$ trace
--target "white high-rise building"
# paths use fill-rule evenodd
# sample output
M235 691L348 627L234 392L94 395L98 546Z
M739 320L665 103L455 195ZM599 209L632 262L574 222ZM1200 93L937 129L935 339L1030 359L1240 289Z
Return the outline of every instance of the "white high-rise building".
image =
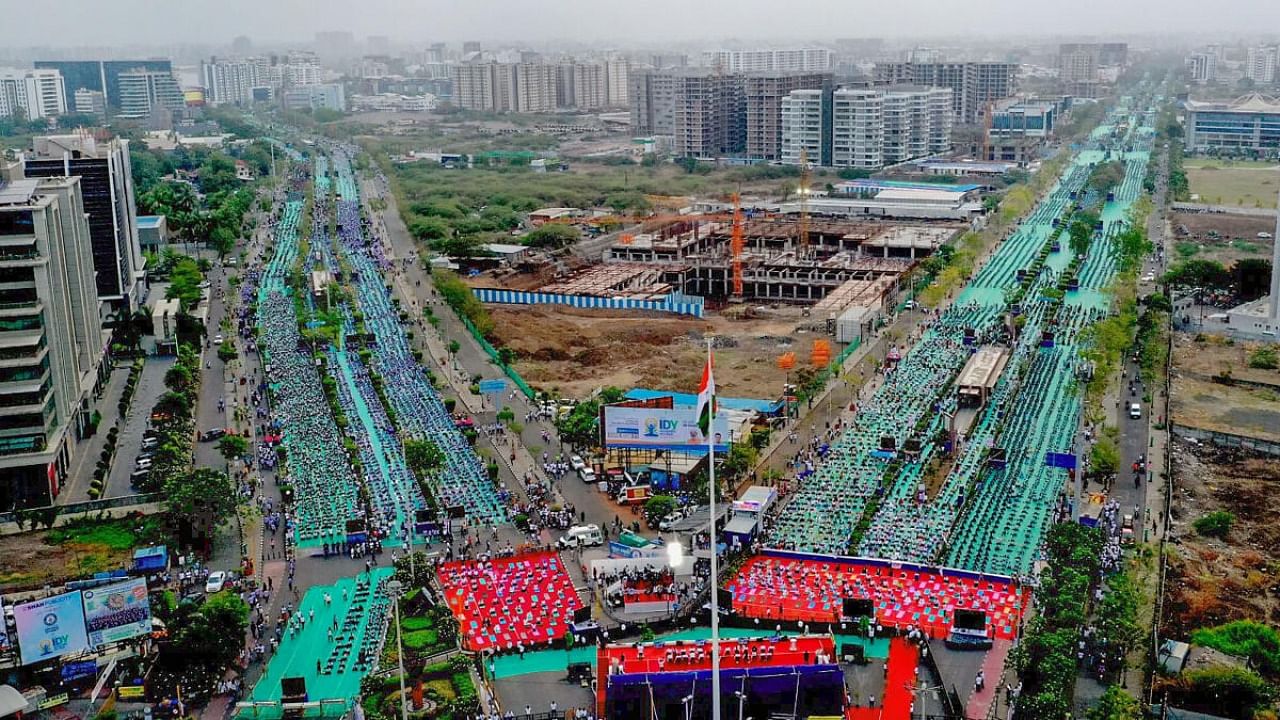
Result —
M185 98L176 78L169 72L140 69L119 74L120 97L119 102L121 118L148 118L156 109L180 110L185 107Z
M255 60L235 60L214 58L202 65L202 81L208 103L214 105L228 104L245 105L251 104L253 97L252 88L267 84L266 79L259 76L259 63Z
M1203 84L1215 82L1217 78L1217 68L1218 54L1211 52L1195 53L1188 57L1186 63L1190 73L1191 81L1196 83Z
M823 48L801 48L796 49L742 50L725 50L707 51L703 53L703 65L719 69L728 73L780 71L826 71L832 68L831 52Z
M624 58L614 58L606 61L604 65L605 71L606 98L604 103L611 107L627 107L629 103L629 89L630 61Z
M799 90L789 93L783 102L783 163L798 164L801 149L805 151L810 162L826 166L859 168L872 170L949 150L953 118L951 110L952 92L949 88L900 87L842 88L835 90Z
M1273 83L1276 79L1276 71L1279 47L1274 46L1248 47L1244 72L1244 77L1257 83Z
M820 89L794 90L782 99L782 126L783 142L781 156L781 161L786 164L797 165L801 163L802 153L807 162L820 165L828 153L824 153L824 106L828 101L827 93Z
M60 71L53 69L18 70L14 69L0 69L0 117L11 117L20 110L27 119L45 118L65 114L68 108L64 81Z
M76 113L95 116L100 119L104 117L106 112L106 104L104 92L96 91L82 88L75 91L74 96L74 108Z

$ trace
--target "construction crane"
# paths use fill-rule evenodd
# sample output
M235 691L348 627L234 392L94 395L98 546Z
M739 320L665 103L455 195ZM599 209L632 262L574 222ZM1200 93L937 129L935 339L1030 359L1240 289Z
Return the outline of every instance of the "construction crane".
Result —
M807 257L809 250L809 207L810 171L807 150L802 148L799 160L801 171L797 192L799 199L799 231L798 236L800 257Z
M739 195L735 193L733 197L734 208L732 224L731 243L733 297L742 298L743 294L742 256L744 249L744 233Z

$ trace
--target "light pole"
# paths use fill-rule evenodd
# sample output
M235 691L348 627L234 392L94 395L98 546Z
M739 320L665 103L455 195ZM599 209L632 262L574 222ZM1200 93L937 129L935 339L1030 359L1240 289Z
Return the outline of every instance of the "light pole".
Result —
M399 599L403 589L403 585L400 581L393 579L387 583L386 591L392 602L394 619L396 627L397 653L399 676L401 708L401 720L408 720L408 703L409 699L406 692L405 673L399 611Z

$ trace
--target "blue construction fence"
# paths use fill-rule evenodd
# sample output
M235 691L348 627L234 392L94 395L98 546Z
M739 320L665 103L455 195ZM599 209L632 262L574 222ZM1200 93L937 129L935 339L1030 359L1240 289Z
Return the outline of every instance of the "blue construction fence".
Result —
M702 318L704 314L704 301L702 297L673 293L660 300L647 300L552 293L545 293L484 288L473 288L473 294L483 303L535 305L563 305L579 308L596 309L653 311Z

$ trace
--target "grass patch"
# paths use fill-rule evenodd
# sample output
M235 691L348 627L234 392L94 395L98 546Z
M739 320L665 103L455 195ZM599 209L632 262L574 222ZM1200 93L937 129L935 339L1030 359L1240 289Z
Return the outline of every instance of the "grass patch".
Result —
M1189 259L1200 253L1200 247L1197 243L1191 242L1177 242L1174 249L1181 259Z
M417 630L404 633L402 641L404 646L410 650L421 651L438 643L438 635L435 630Z
M458 696L450 679L446 678L438 678L423 682L424 694L434 689L435 693L435 697L442 701L452 701Z
M434 628L434 623L430 618L424 617L407 617L402 619L401 623L402 629L406 632L425 630L429 630Z
M49 530L44 541L50 545L97 546L119 551L131 549L147 542L156 536L159 522L152 518L142 520L126 519L107 521L85 518Z

